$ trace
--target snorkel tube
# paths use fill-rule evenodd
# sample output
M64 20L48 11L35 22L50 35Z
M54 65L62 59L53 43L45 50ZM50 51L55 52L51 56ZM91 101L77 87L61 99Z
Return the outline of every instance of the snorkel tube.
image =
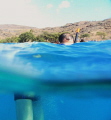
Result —
M80 29L79 27L76 31L76 37L75 35L74 43L76 43L78 39L78 35L80 31Z

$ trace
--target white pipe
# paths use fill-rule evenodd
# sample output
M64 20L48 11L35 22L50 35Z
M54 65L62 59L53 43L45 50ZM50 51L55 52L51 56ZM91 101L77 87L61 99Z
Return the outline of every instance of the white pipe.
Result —
M33 111L32 100L30 99L18 99L14 102L16 102L16 108L17 120L33 120Z

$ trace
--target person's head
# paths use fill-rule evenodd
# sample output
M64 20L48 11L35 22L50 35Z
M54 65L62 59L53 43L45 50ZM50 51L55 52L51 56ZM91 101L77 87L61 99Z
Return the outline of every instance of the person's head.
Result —
M81 39L80 42L85 42L85 40L83 39Z
M64 33L59 36L59 41L60 43L68 45L69 44L73 44L74 43L73 36L71 34L67 33Z

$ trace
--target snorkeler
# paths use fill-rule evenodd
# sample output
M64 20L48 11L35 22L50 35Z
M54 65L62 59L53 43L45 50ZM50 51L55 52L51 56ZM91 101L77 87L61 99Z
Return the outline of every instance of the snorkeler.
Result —
M72 35L68 33L64 33L59 36L59 40L60 44L69 45L74 44L74 39Z
M66 45L70 45L78 42L78 35L80 31L79 27L76 31L76 35L74 40L74 38L71 34L67 33L64 33L59 36L59 40L60 44Z

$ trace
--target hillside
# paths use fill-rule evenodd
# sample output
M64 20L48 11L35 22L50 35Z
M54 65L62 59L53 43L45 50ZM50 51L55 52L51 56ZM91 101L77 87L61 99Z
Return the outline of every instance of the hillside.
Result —
M0 25L0 39L2 39L6 38L20 35L20 34L31 30L32 29L34 29L34 27L23 26L19 25L7 24L3 24L5 25Z
M50 33L65 32L67 31L74 35L75 35L75 32L77 28L81 28L80 35L88 33L91 36L84 39L91 40L101 40L101 36L96 36L97 32L100 32L105 33L105 39L111 39L111 17L110 19L106 19L102 21L82 21L74 23L69 23L63 26L57 27L52 27L44 28L40 29L35 27L22 26L18 25L11 25L13 24L9 25L9 24L4 25L0 25L0 39L3 39L9 37L16 36L21 35L19 34L32 30L34 31L32 32L36 35L38 35L44 32L45 31L49 32Z

